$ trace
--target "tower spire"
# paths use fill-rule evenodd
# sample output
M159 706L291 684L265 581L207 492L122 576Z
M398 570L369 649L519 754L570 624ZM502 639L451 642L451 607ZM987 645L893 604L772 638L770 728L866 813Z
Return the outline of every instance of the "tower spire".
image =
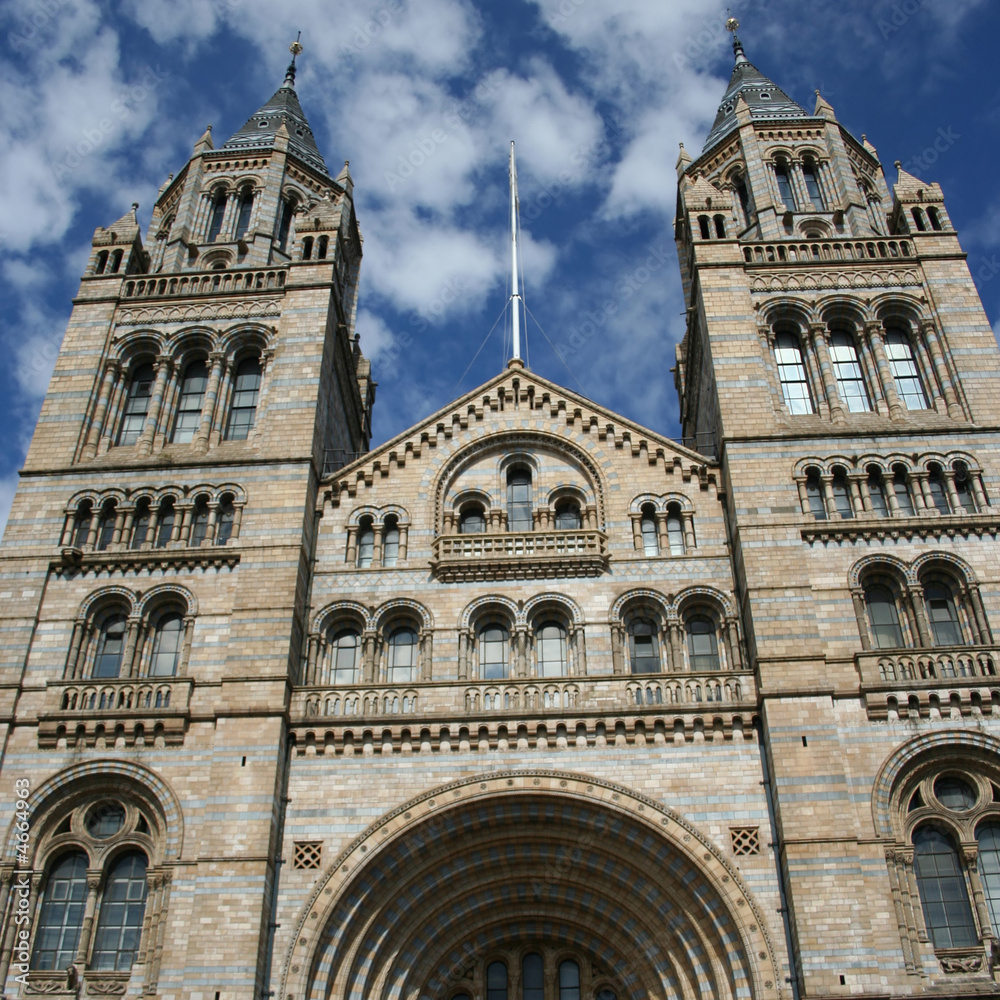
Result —
M289 49L292 54L292 59L286 71L283 87L294 88L296 73L296 61L297 55L303 51L303 47L300 42L301 34L299 30L296 40L290 45Z
M514 141L511 141L509 164L510 187L511 229L511 256L512 292L511 296L513 328L513 343L512 360L521 360L520 318L521 296L519 290L519 283L518 274L519 268L517 234L518 230L518 207L517 184Z
M740 25L740 23L737 18L730 16L726 22L726 30L732 33L733 37L733 48L735 59L735 65L738 66L748 62L741 42L736 32Z

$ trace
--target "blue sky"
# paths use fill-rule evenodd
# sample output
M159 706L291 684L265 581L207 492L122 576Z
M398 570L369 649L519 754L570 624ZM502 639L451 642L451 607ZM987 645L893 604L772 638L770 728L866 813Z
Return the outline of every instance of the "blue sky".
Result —
M96 226L113 222L138 200L144 229L159 185L182 165L208 122L219 144L235 131L281 83L291 40L303 30L297 90L332 174L349 158L365 245L358 330L379 382L372 443L382 442L500 370L504 350L499 329L472 361L505 304L507 281L507 145L516 139L528 304L530 367L653 429L678 434L672 348L683 331L681 291L671 236L679 141L697 156L728 81L733 59L723 20L732 6L750 60L810 111L818 87L851 132L868 134L893 180L897 158L921 178L940 182L995 330L1000 328L1000 188L995 177L1000 117L1000 80L994 72L1000 5L992 0L546 0L304 0L291 4L261 0L8 0L0 6L0 133L0 331L4 352L0 386L5 434L0 439L0 524L5 517ZM88 139L93 150L80 158L69 154Z

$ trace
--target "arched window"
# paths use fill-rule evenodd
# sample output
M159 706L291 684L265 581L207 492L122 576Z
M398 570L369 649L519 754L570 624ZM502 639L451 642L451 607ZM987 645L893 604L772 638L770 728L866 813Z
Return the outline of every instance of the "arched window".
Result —
M704 240L709 240L711 236L710 222L709 217L705 215L700 215L698 219L701 238Z
M118 440L119 445L133 445L138 439L142 431L148 412L154 380L154 372L152 364L142 364L135 368L130 378Z
M506 628L501 625L494 624L485 627L480 631L478 643L480 678L489 680L506 678L508 674L509 652L510 647L509 634Z
M72 546L79 549L85 548L88 541L91 522L93 514L92 504L91 500L84 500L79 505L74 516L74 523L72 541Z
M461 514L459 525L459 532L463 534L470 533L484 533L486 529L486 523L484 513L482 507L475 505L464 509Z
M733 185L738 197L742 210L745 225L749 225L751 216L750 200L747 186L743 175L738 175L733 178Z
M389 641L389 662L387 682L391 684L408 683L416 680L417 654L418 635L416 631L408 626L395 629L391 635Z
M201 545L207 536L207 532L210 514L207 498L199 495L195 503L194 512L190 535L190 545L197 547Z
M303 242L302 261L308 261L311 259L314 245L314 238L310 236L305 236Z
M335 632L330 640L330 674L329 683L337 685L352 685L360 682L360 636L356 631L348 629Z
M184 627L182 615L177 612L171 612L162 616L156 626L149 671L150 676L174 676L177 671L184 635Z
M814 412L804 365L800 343L794 334L787 332L777 333L775 341L775 355L784 401L791 414L810 414Z
M486 971L486 1000L508 1000L507 969L505 964L500 961L494 961L489 964Z
M329 244L329 238L326 234L319 237L317 244L317 259L325 260L327 256Z
M579 966L575 961L565 960L559 964L559 1000L580 1000L581 996Z
M927 409L927 401L921 382L912 345L906 334L898 330L888 330L885 339L885 350L898 395L908 409L915 410Z
M932 206L927 209L927 214L933 231L941 231L943 227L941 221L939 213L937 208Z
M832 333L830 353L838 388L838 393L850 412L866 412L871 409L863 375L854 340L851 334L845 331Z
M962 508L968 513L976 513L978 508L971 483L971 476L968 468L964 462L955 462L953 466L955 487Z
M633 674L660 673L661 669L656 626L651 622L646 620L637 620L630 623L629 630L631 670Z
M79 851L62 856L49 871L44 890L38 922L35 932L31 968L39 970L63 970L73 965L83 923L87 896L87 855Z
M395 516L386 519L384 529L382 557L382 563L384 567L393 567L397 565L400 545L400 530Z
M523 1000L544 1000L544 967L542 955L533 952L524 956L522 963L522 994Z
M98 632L96 653L93 670L93 678L114 678L119 676L124 652L126 628L126 615L119 613L114 613L106 617L102 623Z
M666 523L669 547L671 555L682 555L685 551L685 542L682 518L679 507L672 505L668 509Z
M935 827L924 826L917 829L913 835L914 857L914 870L926 926L935 948L971 947L977 943L977 935L962 869L956 848L948 835Z
M533 527L531 490L531 477L529 471L523 468L509 470L507 478L507 498L508 530L522 532L531 531Z
M928 487L934 506L941 514L946 515L951 513L942 467L936 464L930 466L928 472Z
M831 486L835 506L841 518L850 520L855 516L848 482L845 470L839 467L834 470Z
M901 648L904 643L895 599L891 591L884 586L872 585L865 588L865 600L872 637L876 648Z
M816 165L810 161L804 161L802 169L804 182L814 210L821 212L827 210L818 179Z
M108 251L100 251L97 256L94 273L100 275L104 273L107 266L108 258Z
M109 870L102 895L90 965L93 969L112 971L127 971L131 969L138 949L145 909L147 885L146 878L147 859L141 851L131 851L120 856Z
M142 498L137 502L132 527L132 536L130 542L130 549L139 550L148 540L151 519L150 502L149 498Z
M581 526L581 518L579 504L571 500L559 502L556 508L555 517L555 528L558 530L578 530Z
M161 502L158 513L155 548L165 548L173 537L176 515L173 497L166 497Z
M952 592L948 586L939 582L926 584L924 594L928 620L933 636L935 644L939 646L956 646L964 643L957 610Z
M204 360L193 362L186 367L182 381L175 422L172 438L173 442L191 442L199 428L208 378L207 366Z
M720 214L714 216L713 219L717 238L722 239L726 238L725 218Z
M227 200L226 192L220 188L213 197L211 208L209 226L207 236L207 243L213 243L221 233L224 219Z
M118 273L122 263L124 254L122 249L116 249L111 256L111 264L110 269L111 273Z
M926 231L926 226L921 209L916 207L911 210L911 214L917 230L921 232Z
M279 248L283 253L286 249L292 221L296 207L296 201L291 197L282 199L281 208L281 213L278 232L278 244Z
M357 567L362 568L368 568L372 566L374 557L374 529L371 521L366 521L361 524L358 533L357 558Z
M645 504L641 510L641 519L640 523L644 554L648 556L654 556L658 554L658 539L655 509L652 504Z
M252 212L254 197L253 187L245 186L241 191L240 195L238 215L235 236L237 240L243 239L249 229Z
M712 619L705 615L693 615L687 620L688 647L691 670L696 672L705 671L716 671L720 669L720 662L716 634L716 626Z
M913 516L915 512L909 487L907 470L902 466L895 466L893 472L893 490L901 516Z
M243 359L237 367L231 407L225 436L227 440L246 440L254 425L261 380L261 366L256 358Z
M535 634L536 642L537 672L539 677L555 677L564 676L567 671L566 646L566 630L562 625L554 621L546 621L538 627Z
M867 485L873 513L881 517L887 517L889 513L881 471L878 467L873 465L868 467Z
M784 204L786 210L796 212L797 207L791 183L788 172L787 164L783 161L777 161L774 167L775 175L780 199Z
M810 512L816 520L825 520L829 517L823 495L821 480L819 473L816 469L810 468L807 472L805 487Z
M981 825L975 834L979 845L977 862L986 902L994 935L1000 927L1000 823L993 821Z
M113 540L117 517L117 506L115 500L108 500L103 504L98 524L96 547L98 551L104 551L109 548Z
M235 519L235 508L232 494L225 494L220 501L217 518L215 544L221 546L226 544L232 536Z

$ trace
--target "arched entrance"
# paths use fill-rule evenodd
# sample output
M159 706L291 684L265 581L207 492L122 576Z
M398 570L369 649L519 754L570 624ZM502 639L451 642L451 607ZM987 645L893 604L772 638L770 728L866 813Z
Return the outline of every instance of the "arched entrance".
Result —
M518 770L475 777L439 788L382 818L340 856L303 912L285 970L285 1000L367 1000L373 998L467 1000L577 1000L572 991L560 993L560 970L565 961L580 967L579 1000L641 1000L646 997L723 998L777 996L774 953L764 924L741 880L716 849L679 816L625 788L568 773ZM543 958L543 994L524 990L524 958L534 953ZM489 969L501 962L506 970L506 995L488 987Z

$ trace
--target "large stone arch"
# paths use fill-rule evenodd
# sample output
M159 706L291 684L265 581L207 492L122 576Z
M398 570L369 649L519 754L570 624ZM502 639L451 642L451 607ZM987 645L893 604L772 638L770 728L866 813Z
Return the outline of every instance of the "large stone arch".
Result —
M315 1000L366 1000L384 997L412 1000L445 995L465 967L501 947L529 941L571 946L592 956L626 986L622 999L776 997L778 962L763 917L739 875L715 846L678 814L624 787L585 776L554 771L517 770L473 776L435 789L383 816L342 852L316 887L298 919L292 946L284 961L282 996Z

